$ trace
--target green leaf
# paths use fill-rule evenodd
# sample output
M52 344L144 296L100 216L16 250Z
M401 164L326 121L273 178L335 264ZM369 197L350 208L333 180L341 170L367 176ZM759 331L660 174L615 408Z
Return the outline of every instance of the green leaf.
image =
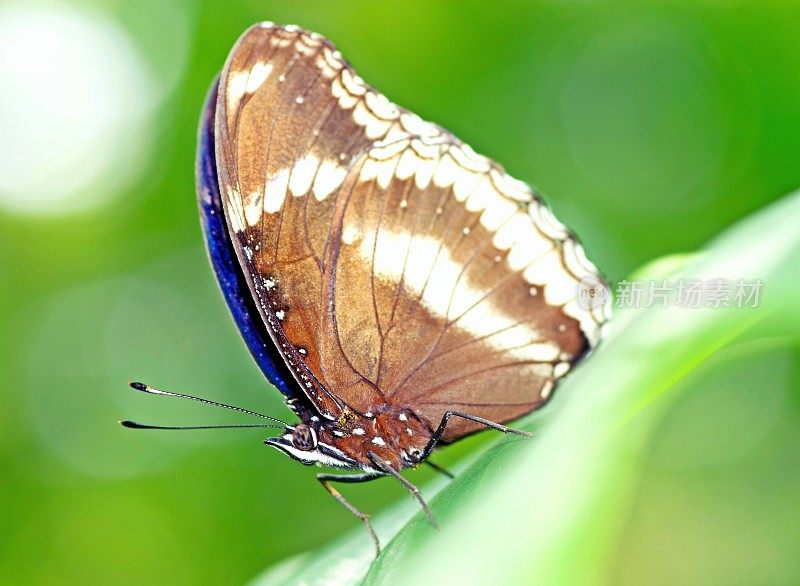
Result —
M770 359L789 368L800 341L800 234L800 194L794 194L739 223L707 246L703 253L661 263L636 274L679 279L762 280L761 299L759 306L690 309L673 306L621 310L614 318L609 338L561 386L551 406L523 421L519 427L537 431L532 442L506 438L481 455L431 501L443 530L434 532L422 514L414 514L414 504L407 501L374 519L383 540L394 536L374 562L371 545L361 527L321 551L290 560L263 574L255 583L356 583L363 578L365 584L484 583L566 584L603 582L620 571L620 544L627 535L654 442L663 423L681 408L683 397L710 392L736 364L745 377L750 365L760 365L760 380L771 380L772 387L797 383L786 371L771 367ZM738 576L717 567L717 579L735 580ZM800 523L800 512L785 519L792 529ZM422 488L428 497L442 485ZM722 395L718 402L721 409L728 404ZM696 577L709 569L698 565ZM722 446L737 439L722 437Z

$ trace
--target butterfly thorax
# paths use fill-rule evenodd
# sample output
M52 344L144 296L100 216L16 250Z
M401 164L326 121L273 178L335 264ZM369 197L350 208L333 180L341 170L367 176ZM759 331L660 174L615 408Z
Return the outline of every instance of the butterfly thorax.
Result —
M432 436L432 430L426 422L410 409L382 406L382 408L360 414L349 412L336 421L321 421L315 417L286 431L282 437L268 439L266 443L279 449L291 457L305 464L317 464L323 466L362 470L369 473L382 473L376 462L397 470L414 466L419 463Z
M396 470L416 465L419 461L432 435L429 425L410 409L388 408L377 413L369 412L349 417L341 424L336 423L320 428L320 440L333 446L357 462L362 469L374 469L373 457Z

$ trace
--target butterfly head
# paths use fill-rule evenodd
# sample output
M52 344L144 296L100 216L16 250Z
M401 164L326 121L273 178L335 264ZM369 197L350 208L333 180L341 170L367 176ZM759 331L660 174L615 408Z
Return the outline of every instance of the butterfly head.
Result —
M268 438L264 443L279 450L294 459L306 465L317 464L342 468L357 468L356 462L347 456L340 450L319 440L318 430L314 424L301 423L293 427L287 427L284 434L278 437Z

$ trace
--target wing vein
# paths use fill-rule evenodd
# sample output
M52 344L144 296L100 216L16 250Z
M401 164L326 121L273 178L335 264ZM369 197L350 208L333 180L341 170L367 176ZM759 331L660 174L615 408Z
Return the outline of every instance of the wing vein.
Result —
M443 388L451 386L455 383L481 374L503 369L540 364L548 364L553 365L558 361L537 360L530 359L526 360L521 360L493 365L478 369L452 377L441 383L436 384L435 386L426 388L416 394L407 397L406 400L415 402L420 397Z

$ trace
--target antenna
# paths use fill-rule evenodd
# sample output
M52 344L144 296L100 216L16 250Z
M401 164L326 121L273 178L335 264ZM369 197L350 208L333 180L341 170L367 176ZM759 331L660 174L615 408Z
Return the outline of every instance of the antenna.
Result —
M128 420L123 420L119 422L123 427L134 429L149 429L172 430L205 429L217 429L240 428L282 428L281 426L269 424L233 424L211 425L187 426L165 426L144 424Z
M133 389L150 394L177 397L196 401L218 407L227 409L259 417L279 424L284 428L291 428L294 427L276 418L272 417L250 410L186 394L164 391L139 382L130 382L129 385ZM276 428L279 427L275 425L259 424L237 424L217 426L153 426L141 424L130 421L121 421L120 423L125 427L137 429L202 429L219 428L242 427L269 427Z

